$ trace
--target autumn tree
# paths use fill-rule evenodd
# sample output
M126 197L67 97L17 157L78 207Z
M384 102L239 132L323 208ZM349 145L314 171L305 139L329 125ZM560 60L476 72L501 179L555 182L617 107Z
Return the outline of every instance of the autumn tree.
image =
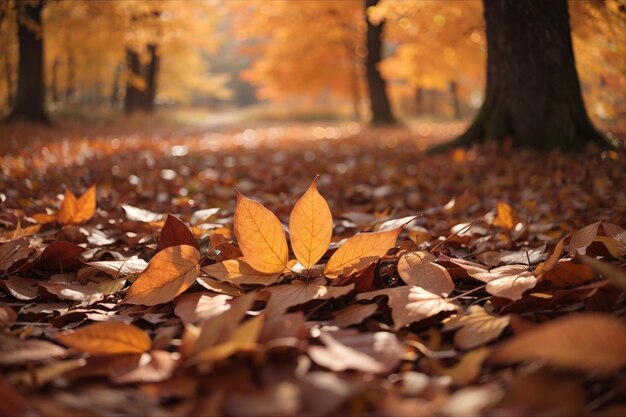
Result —
M566 0L545 1L521 0L484 0L484 10L487 40L487 82L485 100L475 120L465 133L453 144L464 145L492 140L500 141L510 137L513 141L513 145L537 148L581 148L588 142L604 144L604 138L595 129L589 119L584 106L574 60L567 4Z
M44 48L42 13L46 4L45 0L23 1L15 2L17 26L18 30L17 34L19 55L16 93L14 98L13 107L8 120L22 120L41 123L49 123L45 107Z
M379 0L365 0L365 17L367 24L366 45L367 49L366 62L366 70L367 80L370 102L370 107L372 115L371 122L374 125L380 125L395 124L395 119L392 114L390 101L386 89L386 82L380 74L379 65L381 61L383 39L384 19L376 23L370 21L368 14L368 9L377 5Z

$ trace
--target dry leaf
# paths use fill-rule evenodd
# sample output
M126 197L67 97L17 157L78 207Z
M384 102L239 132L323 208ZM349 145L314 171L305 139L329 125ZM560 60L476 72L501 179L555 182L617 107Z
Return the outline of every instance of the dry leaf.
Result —
M74 331L58 335L57 338L63 344L83 352L89 353L93 355L100 355L130 353L142 353L151 350L151 342L150 338L144 331L137 327L132 325L119 322L101 322L82 327Z
M95 214L96 206L96 188L93 184L81 197L77 198L72 192L67 189L65 191L65 197L58 214L59 221L64 224L80 224L89 220Z
M443 311L454 311L459 308L457 305L447 301L439 295L431 293L420 287L410 286L397 287L358 294L356 300L371 300L377 296L384 295L389 297L388 305L392 310L392 316L394 323L394 329L397 330L407 325L435 315Z
M200 272L200 254L196 248L187 245L169 247L156 254L150 261L146 269L131 286L124 299L125 303L133 304L154 305L165 303L170 301L183 292L194 283Z
M597 235L599 226L602 222L601 221L589 225L584 227L577 231L571 239L569 243L569 254L586 254L586 250L589 245L593 242Z
M138 258L132 258L119 261L101 261L89 262L86 264L115 277L123 277L134 274L138 274L144 271L148 264L145 260Z
M12 323L16 321L17 316L14 310L8 305L0 302L0 328L5 327L9 327Z
M193 234L185 224L178 218L168 213L166 221L162 229L157 247L157 251L160 251L166 248L174 246L187 245L191 246L198 250L200 249L197 241Z
M421 287L432 293L441 295L445 297L454 290L454 284L447 270L443 266L435 264L436 256L424 251L422 252L410 252L401 257L398 263L398 272L403 281L409 285Z
M292 249L299 262L307 269L312 268L321 258L329 247L331 240L333 228L333 221L331 212L327 202L317 190L317 177L306 192L295 204L290 216L289 227Z
M444 330L453 330L462 328L455 333L454 342L456 346L462 349L471 349L475 347L480 346L498 338L509 323L510 316L495 316L490 314L481 306L474 305L469 307L466 315L459 315L448 321L444 326Z
M267 304L266 311L269 317L272 317L283 313L293 306L299 305L314 300L318 300L336 298L347 294L354 289L354 285L343 286L339 287L335 286L325 286L320 284L321 280L318 280L308 283L297 280L288 285L279 285L269 287L262 291L272 294Z
M142 353L119 355L112 358L106 358L106 364L107 372L111 382L118 384L143 383L159 382L169 379L172 375L178 363L176 356L179 354L158 350Z
M253 285L261 285L266 286L276 283L280 278L280 273L268 274L261 273L257 271L241 259L228 259L228 260L203 267L202 270L209 275L221 281L228 281L240 285L244 284Z
M544 280L552 282L555 286L563 288L568 287L576 287L594 279L594 272L586 265L575 263L571 261L561 261L556 263L556 265L548 271L545 271L542 276Z
M257 341L263 325L265 317L263 314L251 318L244 322L235 330L227 341L201 350L196 354L194 360L202 363L216 362L226 358L239 351L253 350L257 348Z
M67 270L77 265L80 265L80 261L77 258L80 254L86 251L86 249L73 243L61 240L57 240L48 245L34 262L34 266L39 269L50 270Z
M488 349L483 347L470 351L463 355L458 363L451 367L440 366L439 361L433 360L429 364L435 373L440 376L450 376L456 384L461 386L470 384L477 379L481 372L483 362L487 359L489 353Z
M375 304L356 304L336 312L329 324L339 327L347 327L358 324L376 312L379 307Z
M26 239L22 238L15 240L11 241L0 246L0 271L6 271L16 262L29 256L30 250L29 242Z
M288 260L288 248L285 233L281 223L274 214L259 203L244 196L237 191L237 204L234 219L234 232L245 260L251 267L260 272L270 274L282 272L286 267Z
M6 279L0 280L0 286L6 293L19 300L31 300L39 296L39 291L38 287L39 281L32 279L9 275Z
M501 227L506 230L513 230L519 221L517 213L507 204L501 201L497 202L497 213L495 218L493 222L493 225Z
M575 258L579 260L594 271L602 275L605 279L609 280L613 284L623 289L626 289L626 271L611 264L594 259L584 255L579 255Z
M185 324L197 322L201 320L205 320L221 314L230 308L228 301L232 299L230 295L195 292L191 294L184 294L176 300L176 306L174 312L181 320Z
M448 259L452 262L462 267L472 277L486 283L486 291L493 295L515 301L520 299L525 291L534 287L537 283L537 278L531 273L526 265L507 265L489 270L485 267L481 265L471 263L466 261L462 262L457 259Z
M64 355L67 350L60 346L43 340L29 339L23 340L0 335L0 364L7 365L14 365L32 361L46 360Z
M617 371L626 365L626 328L623 323L609 315L584 313L575 315L562 317L531 329L510 339L495 347L490 356L492 362L507 363L529 360L538 360L554 366L596 374L603 375L609 374Z
M383 256L392 248L395 246L397 238L403 228L401 227L387 231L367 233L360 233L348 239L330 258L325 268L324 273L328 278L332 279L353 274L363 269Z
M25 415L27 411L27 401L14 387L1 376L0 377L0 416L7 416L19 417Z
M325 346L311 345L308 350L308 354L317 364L337 372L352 369L372 373L387 373L392 371L399 363L403 351L395 334L387 332L363 333L353 330L343 330L335 332L322 332L319 337Z

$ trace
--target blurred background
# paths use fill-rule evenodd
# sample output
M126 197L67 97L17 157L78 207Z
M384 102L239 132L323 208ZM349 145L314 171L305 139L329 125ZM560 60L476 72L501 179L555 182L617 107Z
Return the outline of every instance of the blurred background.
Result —
M250 120L351 120L363 122L371 119L366 74L368 47L366 39L367 26L385 23L380 63L376 63L384 79L395 118L409 125L423 121L469 121L480 107L485 90L486 41L482 1L326 0L217 0L213 1L147 0L102 1L96 0L0 0L0 116L8 116L17 99L19 37L24 28L35 34L43 46L43 109L53 119L105 120L135 113L154 113L200 123L229 116ZM626 112L626 3L622 0L568 2L576 62L588 113L596 124L606 130L625 130ZM30 97L35 108L38 98Z

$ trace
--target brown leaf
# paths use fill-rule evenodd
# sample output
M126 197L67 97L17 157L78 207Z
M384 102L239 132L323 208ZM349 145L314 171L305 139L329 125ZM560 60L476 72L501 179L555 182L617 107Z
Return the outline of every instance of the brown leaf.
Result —
M61 356L65 355L66 349L59 346L43 340L29 339L24 340L11 338L6 336L0 336L0 364L7 365L13 365L20 364L31 361L39 361Z
M228 281L221 281L208 277L201 277L203 276L197 278L197 283L206 289L217 293L224 294L232 296L238 296L243 294L244 292L241 287L235 284Z
M528 266L524 265L507 265L490 270L478 264L473 264L466 262L461 263L456 259L449 259L454 263L464 268L468 273L472 277L486 283L486 291L493 295L515 301L520 299L525 291L536 286L537 281L536 277L528 270Z
M531 360L546 362L551 365L593 374L606 375L617 371L626 365L626 328L623 323L609 315L584 313L575 315L562 317L531 329L495 347L490 356L491 362L507 363Z
M544 272L542 276L544 280L552 282L555 285L562 288L567 287L575 287L583 284L593 279L594 277L593 271L588 266L570 261L560 261L551 270Z
M493 225L501 227L506 230L513 230L519 221L519 218L516 212L507 204L501 201L499 201L496 208L497 212L496 216L493 222Z
M239 351L253 350L257 348L257 341L265 320L265 316L261 314L245 321L237 327L227 340L219 344L214 345L201 350L196 354L194 360L199 362L208 363L216 362L226 358Z
M288 257L288 249L285 233L281 223L274 214L259 203L244 196L237 191L237 204L234 219L234 232L245 260L251 267L260 272L270 274L282 272L287 267Z
M289 223L289 227L292 249L299 262L307 269L312 268L319 260L324 255L330 244L333 230L333 221L331 212L327 202L317 190L317 177L302 197L296 202L290 216Z
M308 354L317 364L338 372L351 369L372 373L387 373L393 370L399 364L402 353L402 349L395 334L387 332L363 333L353 330L341 330L343 331L329 332L323 331L319 337L326 347L311 345L308 350Z
M454 342L456 346L462 349L471 349L497 339L509 323L510 316L495 316L490 314L481 306L474 305L469 307L467 314L454 317L445 324L444 330L452 330L460 328L455 334L454 338Z
M80 265L80 261L77 259L80 254L87 250L86 249L71 242L57 240L48 245L40 255L34 262L34 266L39 269L48 270L67 270L75 266Z
M29 256L30 250L29 242L26 239L22 238L4 244L0 246L0 271L5 271L8 269L16 262Z
M602 275L606 279L607 279L620 288L626 289L626 271L606 262L603 262L589 257L585 255L579 255L575 258L596 272Z
M5 327L9 327L17 319L17 315L13 309L8 305L0 302L0 328Z
M383 256L395 245L398 236L402 230L402 226L398 228L387 231L367 233L360 233L348 239L330 258L325 268L324 273L328 278L334 279L340 276L347 276L355 273L363 269Z
M269 274L261 273L255 270L242 259L230 259L221 262L203 267L202 270L211 276L216 278L221 281L228 281L240 285L244 284L253 285L261 285L266 286L276 283L280 277L281 273Z
M178 362L173 353L160 350L156 350L151 352L119 355L112 358L106 358L106 365L109 377L112 382L118 384L147 383L151 383L163 381L169 379L173 374Z
M147 268L137 279L129 289L124 299L125 303L133 304L154 305L165 303L170 301L183 292L194 283L200 272L200 254L196 248L188 245L168 247L155 255L150 261Z
M31 300L37 298L39 295L39 291L38 287L39 281L27 278L9 275L6 279L0 281L0 285L5 291L16 299L25 300Z
M130 258L130 259L111 261L99 261L89 262L86 264L115 277L123 277L134 274L138 274L144 271L148 265L147 262L139 258Z
M602 222L601 221L589 225L584 227L577 231L571 239L569 243L569 253L572 254L576 254L576 253L584 255L586 253L586 249L594 240L598 232L598 228Z
M392 311L392 318L394 322L394 329L397 330L407 325L435 315L443 311L454 311L459 308L457 305L447 301L439 295L431 293L420 287L410 286L397 287L358 294L356 300L370 300L381 295L385 295L389 297L388 304Z
M376 312L379 307L375 304L356 304L335 312L330 324L341 328L359 324Z
M220 294L216 295L208 292L198 292L190 294L184 294L176 299L176 306L174 312L181 320L185 324L192 323L211 318L219 315L229 309L230 305L228 302L232 297L228 295Z
M42 282L38 285L44 288L47 292L56 296L61 300L66 300L82 302L86 305L90 305L105 298L101 292L94 288L86 286L62 283Z
M156 213L143 209L126 204L121 204L121 206L124 210L128 219L132 221L147 222L157 222L162 220L165 216L161 214Z
M451 367L445 367L440 365L438 361L433 360L429 365L438 376L449 376L458 385L467 385L475 381L479 376L481 372L483 363L487 358L490 351L485 347L472 350L463 355L458 363Z
M320 285L321 280L317 280L309 283L296 280L288 285L279 285L269 287L262 291L272 294L267 304L266 311L269 317L272 317L283 313L293 306L299 305L314 300L318 300L336 298L347 294L354 289L354 284L340 287L328 286Z
M142 353L151 350L151 341L149 336L142 330L135 326L118 322L101 322L79 328L75 331L57 335L57 339L63 344L83 352L89 353L93 355L100 355L130 353Z
M80 224L89 220L95 214L96 208L96 188L93 184L81 197L77 198L75 196L72 192L67 189L65 191L65 197L58 214L59 221L64 224Z
M192 246L197 250L199 250L199 246L197 240L187 226L178 218L168 213L166 221L161 232L159 242L157 246L157 251L160 251L169 247L175 246L186 245Z
M445 297L454 289L454 284L449 274L445 268L435 263L436 257L428 252L423 251L421 252L410 252L401 257L398 263L398 272L403 281L409 285L421 287L432 293L441 295Z

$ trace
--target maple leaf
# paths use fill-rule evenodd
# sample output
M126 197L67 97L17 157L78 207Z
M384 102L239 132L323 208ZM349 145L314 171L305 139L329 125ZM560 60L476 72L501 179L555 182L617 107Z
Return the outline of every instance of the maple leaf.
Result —
M125 303L133 304L154 305L169 302L188 288L194 283L200 272L200 254L196 248L188 245L182 245L168 247L155 255L149 262L147 267L130 287L124 299Z
M64 224L80 224L89 220L95 214L96 206L96 188L93 184L83 195L78 198L70 191L67 188L64 195L65 197L58 213L58 220Z
M234 217L234 232L246 262L256 270L260 272L269 274L282 272L286 268L288 259L288 250L286 237L282 225L273 213L257 202L247 198L237 191L237 204Z
M317 190L317 177L302 197L296 202L290 216L289 225L291 240L291 245L294 253L299 262L307 269L311 269L324 254L330 245L333 228L333 221L331 212L327 202Z
M324 275L329 278L332 279L353 274L365 268L370 264L376 261L386 254L395 244L399 234L402 230L403 226L394 229L386 231L367 233L360 233L346 240L330 258L324 270Z

